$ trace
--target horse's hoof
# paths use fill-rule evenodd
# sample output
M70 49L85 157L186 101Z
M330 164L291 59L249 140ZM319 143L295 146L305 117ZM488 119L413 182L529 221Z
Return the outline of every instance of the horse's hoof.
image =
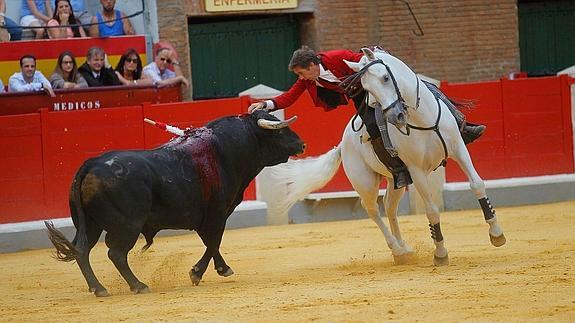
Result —
M446 255L443 257L439 257L435 255L434 254L433 262L435 266L444 266L449 264L449 259L448 255Z
M492 236L491 234L489 235L490 237L491 244L496 247L498 247L502 246L506 243L506 239L503 233L500 236L496 237Z
M95 290L94 293L96 297L106 297L110 296L110 295L106 289L98 289L100 290Z
M415 254L412 252L407 252L401 255L393 255L394 263L396 265L405 265L413 262Z
M224 271L218 270L217 271L218 274L223 277L227 277L233 275L234 273L234 271L230 268L228 266L228 269Z

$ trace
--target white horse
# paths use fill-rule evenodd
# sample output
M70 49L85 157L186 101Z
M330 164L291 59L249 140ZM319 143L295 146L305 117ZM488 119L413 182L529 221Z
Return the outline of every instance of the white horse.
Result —
M473 192L481 205L485 220L489 225L490 242L495 246L502 246L506 240L493 209L486 194L484 183L474 168L470 156L461 136L455 119L443 101L436 98L413 71L399 59L385 52L362 49L364 56L359 62L346 62L348 66L358 73L363 87L378 104L372 104L377 109L395 108L403 110L407 123L400 124L398 127L388 124L389 136L399 156L407 166L417 190L423 199L435 248L434 253L434 265L448 265L448 254L441 231L439 209L433 202L428 182L428 174L434 170L449 157L455 160L466 174ZM342 160L346 175L361 198L361 203L369 216L380 228L393 255L395 263L402 263L408 260L413 251L402 239L397 218L398 205L405 188L394 189L392 174L378 159L370 143L361 139L369 136L363 126L360 131L353 131L361 127L361 120L355 118L350 120L345 129L341 143L335 148L319 157L296 160L275 167L272 173L276 180L287 184L288 193L283 202L287 209L311 192L324 186L334 175ZM384 200L384 206L391 229L391 233L380 216L377 202L379 187L383 175L387 180L387 188Z

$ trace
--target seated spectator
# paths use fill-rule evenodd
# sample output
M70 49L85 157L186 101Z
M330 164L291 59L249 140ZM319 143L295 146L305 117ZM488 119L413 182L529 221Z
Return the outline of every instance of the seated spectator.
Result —
M0 41L16 41L21 40L22 34L22 30L17 23L5 15L6 11L6 4L5 0L0 0L0 33L4 33L4 36L0 34Z
M190 85L188 81L183 75L179 63L175 58L175 53L168 48L161 47L156 50L156 56L154 62L151 63L145 66L142 73L148 78L152 80L154 85L161 87L169 85L183 83L186 87ZM170 64L174 67L174 71L167 68Z
M75 18L74 13L69 0L56 0L56 6L53 17L52 19L48 21L47 26L52 27L47 29L49 38L52 39L81 37L86 37L84 29L78 25L77 19Z
M21 14L20 25L23 27L38 27L43 26L51 19L52 15L52 9L50 5L50 0L22 0ZM36 35L36 39L44 38L45 30L44 28L34 28L33 30Z
M14 73L9 79L9 83L8 92L23 92L44 91L54 98L55 94L49 82L41 72L36 70L36 58L32 55L23 55L20 59L21 72Z
M100 0L102 7L102 12L97 12L92 21L95 25L90 26L90 37L106 37L111 36L134 35L135 33L133 28L129 20L123 12L114 9L115 7L116 0Z
M78 71L76 60L71 52L65 51L59 55L56 66L53 73L50 77L50 83L54 89L82 88L87 88L88 84L86 81Z
M142 74L143 65L139 55L135 49L130 48L122 55L117 65L115 70L118 77L121 82L125 85L152 85L153 81Z
M86 35L88 35L89 29L89 25L91 22L93 17L86 9L86 7L85 0L70 0L71 7L73 8L73 12L75 17L79 24L82 24L87 25L83 27L84 30Z
M91 47L88 51L86 61L78 70L87 82L90 87L119 85L122 85L115 72L107 61L106 55L103 49L99 47Z
M0 80L0 93L4 93L5 91L5 87L1 79Z

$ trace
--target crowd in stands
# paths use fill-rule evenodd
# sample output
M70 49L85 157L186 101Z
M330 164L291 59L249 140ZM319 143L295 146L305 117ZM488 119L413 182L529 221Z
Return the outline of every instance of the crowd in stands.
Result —
M43 91L52 96L55 95L53 89L64 89L124 85L153 85L161 87L173 84L182 84L189 87L189 82L182 74L176 54L173 49L160 46L155 52L155 60L145 67L136 49L128 48L121 57L116 67L112 67L103 48L94 46L88 50L85 62L79 66L72 52L65 50L59 56L53 72L48 79L41 72L36 70L36 57L30 53L19 58L20 71L15 73L8 79L7 92L38 92ZM56 39L80 37L100 37L134 35L135 31L126 15L115 7L116 0L100 0L102 9L93 16L86 11L84 0L22 0L21 17L19 25L5 15L6 9L6 0L0 0L0 42L22 40L22 27L31 27L37 39L44 38ZM0 94L6 90L0 78Z

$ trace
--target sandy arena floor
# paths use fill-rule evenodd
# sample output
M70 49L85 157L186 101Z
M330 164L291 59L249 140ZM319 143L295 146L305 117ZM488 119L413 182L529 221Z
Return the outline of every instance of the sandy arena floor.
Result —
M432 245L425 215L399 217L404 239L417 251L413 264L395 266L382 234L373 222L366 220L251 228L226 231L222 245L222 253L236 274L223 279L210 267L199 286L193 286L188 276L189 269L200 257L204 250L198 237L194 234L159 239L147 253L133 251L130 258L132 268L138 277L150 286L152 294L133 295L107 257L105 245L99 244L92 253L92 263L97 276L113 296L106 298L97 298L87 291L87 286L76 264L59 262L51 258L52 250L40 250L0 255L1 278L0 283L0 321L38 322L65 321L321 321L426 321L431 322L476 321L528 321L575 322L575 201L555 204L496 209L507 238L507 244L500 248L491 247L480 210L444 213L442 217L442 229L450 255L450 266L436 268L432 264ZM139 241L135 249L143 247L143 241Z

